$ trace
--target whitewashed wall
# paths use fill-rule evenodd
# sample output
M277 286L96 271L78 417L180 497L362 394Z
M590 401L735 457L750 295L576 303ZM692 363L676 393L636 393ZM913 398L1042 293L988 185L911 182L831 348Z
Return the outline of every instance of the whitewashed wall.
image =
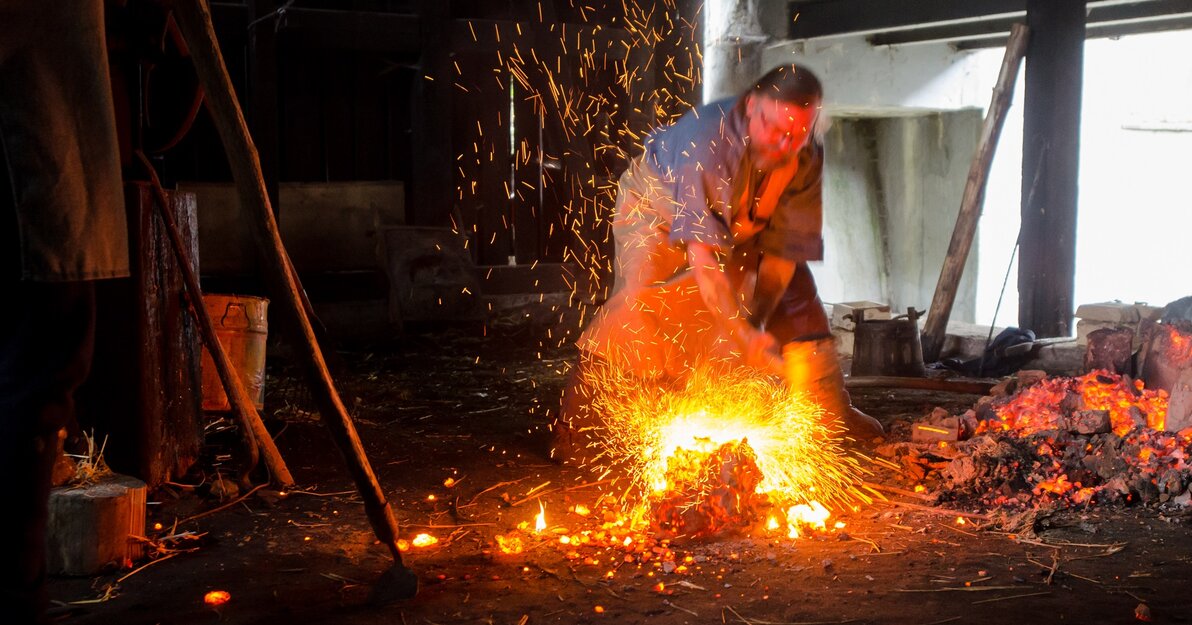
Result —
M1091 40L1086 44L1078 232L1076 302L1116 299L1162 304L1192 292L1187 268L1192 266L1192 200L1186 188L1192 159L1192 62L1192 31ZM802 44L783 43L766 49L763 68L790 61L804 63L819 73L827 88L826 108L831 111L983 108L987 107L1003 54L1001 49L957 53L942 43L873 48L860 37L840 37ZM1021 181L1022 85L1020 78L991 172L977 246L976 321L991 322L1018 230ZM1013 268L996 323L1014 325L1017 319L1017 267Z

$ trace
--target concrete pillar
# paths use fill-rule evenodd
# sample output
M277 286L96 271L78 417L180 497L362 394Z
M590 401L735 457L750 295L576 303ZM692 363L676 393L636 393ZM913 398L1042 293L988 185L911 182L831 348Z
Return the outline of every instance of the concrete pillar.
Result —
M767 69L761 66L763 47L767 40L758 20L758 0L708 0L705 10L707 16L705 26L704 77L703 102L708 102L742 93Z

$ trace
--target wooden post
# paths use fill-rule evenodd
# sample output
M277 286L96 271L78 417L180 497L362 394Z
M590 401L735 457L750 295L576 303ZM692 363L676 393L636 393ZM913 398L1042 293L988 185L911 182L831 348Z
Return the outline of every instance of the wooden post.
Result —
M1084 0L1027 0L1027 24L1035 34L1028 47L1025 79L1022 175L1021 240L1018 274L1020 327L1033 330L1038 337L1071 336L1075 275L1076 223L1083 52L1086 8ZM1027 193L1036 171L1041 172L1035 194Z
M238 188L241 208L263 258L262 266L277 310L290 319L299 334L292 343L304 366L311 393L319 408L323 422L343 455L349 471L362 497L367 515L378 539L387 546L397 567L402 568L402 560L397 544L397 521L369 462L361 441L336 389L302 302L301 291L282 243L276 219L271 209L257 153L238 102L212 26L210 8L205 0L174 0L171 4L190 50L199 76L207 95L206 104L222 140Z
M168 198L153 167L144 153L138 150L136 154L151 180L167 238L174 252L191 304L190 308L201 330L200 334L207 349L211 356L233 411L240 419L242 427L249 433L263 456L275 482L282 487L293 486L294 480L264 424L256 410L254 403L225 349L218 339L212 319L204 303L197 273L190 256L184 246L179 229L168 207Z
M987 177L1004 121L1012 100L1013 91L1021 62L1027 48L1030 30L1025 26L1017 23L1013 28L1007 44L999 76L984 123L976 154L971 165L953 233L924 327L922 339L924 360L930 362L938 361L946 334L946 328L962 273L972 244L983 203Z

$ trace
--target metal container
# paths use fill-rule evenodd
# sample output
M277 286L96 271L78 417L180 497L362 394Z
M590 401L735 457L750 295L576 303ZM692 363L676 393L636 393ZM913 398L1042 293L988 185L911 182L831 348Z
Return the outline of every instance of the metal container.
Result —
M203 299L215 328L217 337L258 410L263 408L266 348L268 327L267 320L267 298L235 295L206 294ZM202 354L202 408L206 411L217 412L230 411L231 407L211 356L204 347Z

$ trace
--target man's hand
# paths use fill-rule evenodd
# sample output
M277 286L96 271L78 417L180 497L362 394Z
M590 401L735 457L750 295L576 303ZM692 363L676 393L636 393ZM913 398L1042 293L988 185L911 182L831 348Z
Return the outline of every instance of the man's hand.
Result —
M750 327L745 340L744 358L747 365L771 375L785 376L784 366L779 345L776 338L768 332Z
M748 321L739 300L730 283L712 247L705 244L689 243L688 248L688 260L696 279L702 300L714 316L718 324L735 343L747 365L772 374L782 375L783 369L779 346L774 336L757 328Z

